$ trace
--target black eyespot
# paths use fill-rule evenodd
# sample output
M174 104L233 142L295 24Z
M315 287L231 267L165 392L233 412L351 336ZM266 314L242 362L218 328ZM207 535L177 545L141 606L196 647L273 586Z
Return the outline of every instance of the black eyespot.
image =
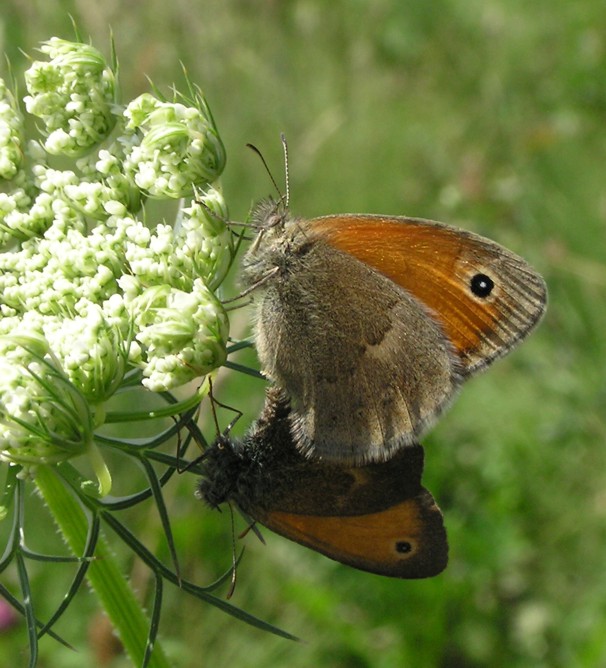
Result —
M495 285L493 280L487 275L479 273L475 275L471 278L470 285L471 290L474 295L480 298L485 298L490 295Z
M410 542L406 541L398 541L395 545L396 552L397 552L401 554L407 554L411 552L412 552L413 548Z

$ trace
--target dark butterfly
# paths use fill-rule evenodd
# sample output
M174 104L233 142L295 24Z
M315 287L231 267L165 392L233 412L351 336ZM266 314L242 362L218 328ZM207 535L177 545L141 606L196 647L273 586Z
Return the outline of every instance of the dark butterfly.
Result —
M304 457L296 447L291 432L291 407L284 395L276 387L268 389L265 407L260 417L242 441L234 441L222 436L206 451L203 462L206 473L199 485L198 495L214 508L226 501L235 502L245 514L281 535L352 567L387 576L405 578L433 577L445 568L448 558L447 540L442 515L432 496L421 484L424 455L423 447L416 444L399 451L388 461L354 467Z

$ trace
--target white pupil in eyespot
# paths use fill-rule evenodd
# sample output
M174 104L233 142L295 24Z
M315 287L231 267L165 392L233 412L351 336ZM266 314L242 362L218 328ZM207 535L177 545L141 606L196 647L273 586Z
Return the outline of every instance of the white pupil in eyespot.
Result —
M481 298L485 298L490 295L494 287L494 281L487 275L480 273L475 275L471 278L470 285L471 290L474 295Z

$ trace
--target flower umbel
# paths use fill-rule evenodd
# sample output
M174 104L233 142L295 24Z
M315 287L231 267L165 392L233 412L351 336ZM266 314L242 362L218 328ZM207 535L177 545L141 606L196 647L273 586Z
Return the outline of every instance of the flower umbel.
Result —
M44 338L34 334L26 335L0 336L0 461L21 465L21 475L31 475L40 464L54 464L85 452L92 443L93 425L92 415L86 400L67 379Z
M84 452L105 417L104 404L138 373L140 387L158 392L172 389L207 374L225 361L228 322L224 309L212 291L220 285L233 259L232 237L226 225L227 210L217 182L225 163L225 152L204 96L197 91L189 105L184 97L171 103L146 93L123 108L116 99L115 68L109 66L100 52L90 45L52 38L40 49L50 60L33 62L26 74L26 109L43 121L43 142L24 144L22 115L5 84L0 81L0 177L5 178L5 192L0 195L0 239L6 251L0 254L0 335L6 335L0 351L0 369L5 369L0 404L4 430L0 434L1 458L34 470L37 456L43 464ZM141 211L146 198L174 200L184 197L174 222L153 222L151 208ZM16 345L13 335L18 331L45 343L35 359L27 347ZM51 396L39 389L56 383L64 405L68 396L75 409L56 411ZM61 169L52 164L52 154L74 157L88 155Z
M229 269L233 252L232 235L225 222L229 216L221 191L211 186L204 191L200 192L189 207L181 209L176 227L178 238L175 254L184 274L190 276L200 276L212 290L218 287Z
M178 198L192 195L194 187L215 181L221 174L225 165L225 152L212 118L203 98L199 95L196 106L187 106L180 102L163 102L146 93L129 104L124 113L127 120L126 129L139 132L140 143L133 147L125 162L125 169L139 187L152 197Z
M196 279L189 293L163 285L150 288L134 300L131 306L137 328L136 338L142 345L145 351L141 362L144 376L143 385L154 391L163 391L182 384L191 379L192 375L201 376L223 364L226 358L224 343L228 330L228 322L224 309L201 279Z
M116 121L116 117L112 110L115 94L115 75L100 52L90 45L71 42L54 37L42 45L40 50L49 56L50 62L36 61L24 75L28 94L24 99L28 112L40 118L44 122L45 148L50 154L74 156L81 155L105 139L111 131Z

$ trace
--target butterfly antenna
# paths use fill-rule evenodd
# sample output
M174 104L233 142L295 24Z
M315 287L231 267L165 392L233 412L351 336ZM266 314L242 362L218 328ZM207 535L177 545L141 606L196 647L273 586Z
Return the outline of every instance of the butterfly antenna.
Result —
M280 200L283 200L284 198L270 169L263 155L259 149L254 145L250 143L247 143L246 146L255 152L258 156L262 162L269 177L275 189L278 194Z
M289 170L288 147L286 138L284 133L281 133L280 137L282 142L284 158L285 182L286 193L285 196L285 205L288 210L290 198L290 187Z

